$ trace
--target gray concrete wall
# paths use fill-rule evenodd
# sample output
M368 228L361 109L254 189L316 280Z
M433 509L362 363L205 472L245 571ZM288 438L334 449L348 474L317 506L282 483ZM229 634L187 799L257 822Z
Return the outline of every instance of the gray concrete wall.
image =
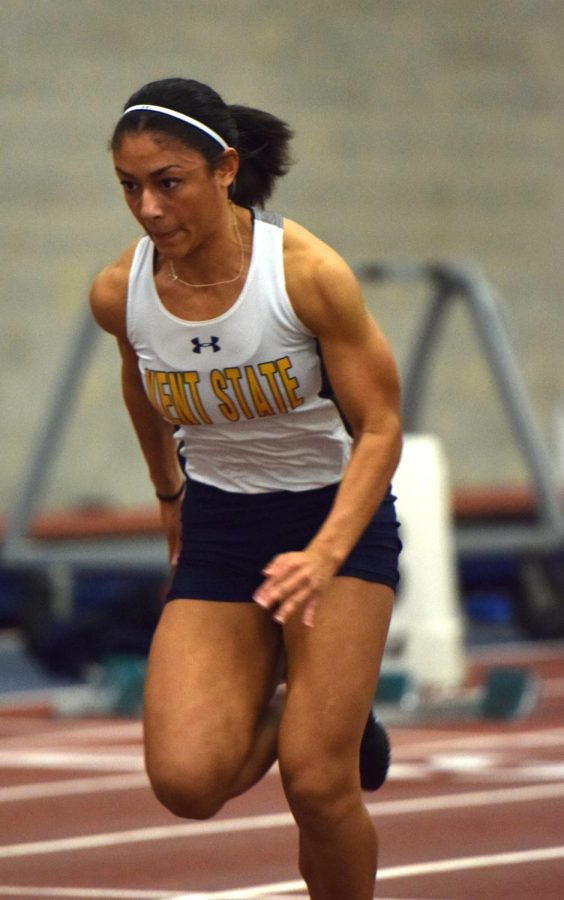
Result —
M367 259L476 261L506 298L512 332L539 423L549 443L553 411L564 395L562 294L564 277L564 3L554 0L278 0L3 0L0 4L2 119L0 203L3 235L0 247L2 271L0 509L9 507L82 310L91 276L137 234L114 179L106 142L123 101L143 82L177 73L214 84L227 100L259 106L287 118L296 130L295 167L280 185L272 206L318 233L354 264ZM425 424L444 438L456 484L507 484L528 478L464 312L456 309L445 331L428 400ZM117 357L110 338L101 338L45 500L52 507L92 498L127 504L147 502L151 495L118 394ZM367 291L368 300L403 365L413 324L422 307L422 291L412 286Z

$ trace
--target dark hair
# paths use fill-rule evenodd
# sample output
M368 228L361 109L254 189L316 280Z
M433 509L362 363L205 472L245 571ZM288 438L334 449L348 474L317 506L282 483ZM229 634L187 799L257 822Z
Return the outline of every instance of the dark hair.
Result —
M229 105L210 87L195 80L179 78L169 78L149 83L134 93L125 104L124 110L139 103L160 106L188 115L206 125L214 131L239 153L240 165L236 180L230 191L230 198L237 204L263 206L273 191L275 180L286 174L291 164L288 145L294 133L284 121L264 111L240 105ZM139 111L129 113L118 121L110 142L110 148L114 151L118 149L125 133L154 132L168 134L202 154L212 169L217 165L225 150L214 138L182 121L158 112Z

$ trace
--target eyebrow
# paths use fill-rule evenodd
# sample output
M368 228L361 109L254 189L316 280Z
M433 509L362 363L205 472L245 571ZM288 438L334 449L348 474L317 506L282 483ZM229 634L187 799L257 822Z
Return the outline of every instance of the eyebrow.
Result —
M150 177L159 177L164 174L169 170L173 168L181 168L176 164L170 164L154 171L149 173ZM116 172L123 176L131 178L135 178L135 176L116 166Z

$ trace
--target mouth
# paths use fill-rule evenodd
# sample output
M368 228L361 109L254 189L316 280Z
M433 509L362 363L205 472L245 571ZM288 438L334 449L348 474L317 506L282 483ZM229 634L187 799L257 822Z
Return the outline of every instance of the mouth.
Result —
M173 240L178 233L178 228L170 231L160 233L150 232L150 236L152 240L156 243L165 243L169 241Z

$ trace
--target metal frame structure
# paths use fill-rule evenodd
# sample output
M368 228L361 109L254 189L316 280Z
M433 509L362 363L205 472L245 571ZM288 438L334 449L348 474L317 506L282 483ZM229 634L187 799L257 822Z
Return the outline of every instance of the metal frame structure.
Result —
M503 317L501 299L478 268L441 263L412 265L370 263L357 267L357 274L363 282L406 281L426 282L430 289L427 305L403 378L404 426L407 433L418 431L432 356L438 342L441 321L454 302L463 302L469 310L487 362L493 374L515 436L529 470L537 501L537 514L534 522L511 526L464 527L456 530L456 546L459 553L546 553L564 548L564 519L559 501L557 479L536 420ZM158 536L78 540L40 540L30 536L31 523L41 504L65 430L96 343L98 328L87 308L74 336L49 408L28 461L14 507L8 519L2 554L3 564L13 567L47 569L63 580L74 570L167 570L166 545Z
M360 267L357 273L364 282L399 281L426 281L431 289L419 332L416 336L402 381L404 431L408 433L419 431L432 356L438 342L442 321L455 302L463 302L469 311L487 363L490 367L516 440L528 468L536 500L535 522L531 524L478 527L468 526L457 529L456 544L459 553L498 554L502 552L521 553L550 552L564 548L564 514L559 498L559 486L553 464L540 431L505 320L502 299L477 266L463 267L441 262L436 264L419 265L369 264Z

